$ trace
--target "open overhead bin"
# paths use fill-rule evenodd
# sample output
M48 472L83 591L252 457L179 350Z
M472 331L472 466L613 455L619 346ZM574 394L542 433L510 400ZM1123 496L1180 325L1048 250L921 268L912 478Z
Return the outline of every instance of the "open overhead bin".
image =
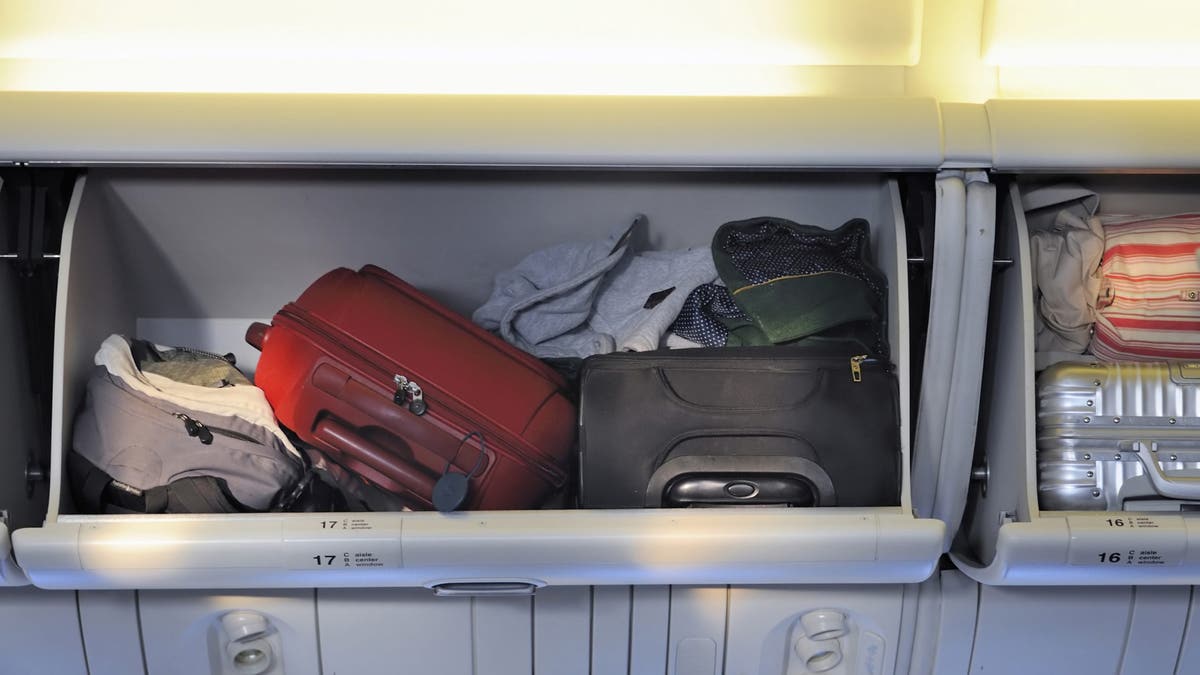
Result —
M974 579L989 584L1194 584L1200 576L1200 526L1185 487L1196 475L1194 464L1177 449L1199 440L1187 378L1178 373L1180 356L1127 356L1109 349L1096 320L1105 308L1125 301L1125 290L1106 300L1102 290L1124 282L1100 262L1135 250L1117 251L1116 228L1158 222L1164 230L1154 246L1183 250L1191 240L1165 220L1200 211L1194 152L1200 137L1186 119L1195 109L1195 102L992 101L988 105L997 166L1010 174L999 178L997 255L1014 263L998 276L992 300L975 475L966 517L953 555L958 566ZM1079 292L1065 292L1053 275L1079 268ZM1170 361L1160 380L1129 359ZM1057 259L1048 238L1073 236L1070 252ZM1056 318L1073 315L1076 296L1088 321L1078 324ZM1133 349L1154 349L1154 338L1142 336ZM1077 386L1058 380L1073 368L1079 374ZM1191 253L1180 264L1194 266ZM1136 285L1149 280L1130 277Z
M56 315L50 504L41 527L25 527L14 536L17 561L37 586L62 588L422 586L521 592L543 585L695 583L908 583L927 578L942 553L943 523L914 516L909 472L912 422L907 230L897 169L932 176L941 158L936 104L927 100L478 97L331 97L79 94L5 94L3 127L23 130L0 138L0 156L11 161L79 167L65 226ZM639 212L648 216L653 244L664 249L708 245L715 228L726 221L767 214L832 227L859 216L869 221L873 262L888 276L888 340L899 383L902 484L898 506L878 507L582 510L200 515L99 515L80 513L70 498L63 462L98 344L113 332L236 355L239 366L253 372L258 353L243 342L249 324L267 319L321 273L336 267L378 263L465 315L486 299L494 275L534 249L601 236ZM366 562L329 567L324 561L349 552ZM940 313L930 323L955 319Z

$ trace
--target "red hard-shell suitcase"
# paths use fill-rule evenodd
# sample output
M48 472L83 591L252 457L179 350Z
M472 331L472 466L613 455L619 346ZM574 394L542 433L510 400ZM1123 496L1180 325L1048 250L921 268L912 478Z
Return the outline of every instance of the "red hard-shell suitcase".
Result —
M342 267L326 274L274 316L271 327L257 322L247 332L247 341L262 351L254 382L265 392L281 423L365 478L404 497L415 508L432 508L435 483L448 471L470 476L464 509L514 509L534 507L565 481L567 460L575 431L576 409L563 393L565 382L554 370L449 310L381 268L368 265L357 272Z

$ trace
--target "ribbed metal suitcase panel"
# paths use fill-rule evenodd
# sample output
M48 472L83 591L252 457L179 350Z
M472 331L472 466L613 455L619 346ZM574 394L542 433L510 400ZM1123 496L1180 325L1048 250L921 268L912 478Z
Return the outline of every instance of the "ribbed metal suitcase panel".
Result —
M1058 418L1063 415L1161 417L1193 417L1200 421L1200 364L1173 364L1146 362L1125 362L1121 363L1060 363L1049 368L1039 377L1039 424L1057 425L1070 422Z
M1039 504L1043 510L1106 510L1137 509L1137 502L1126 505L1127 500L1159 498L1134 447L1139 442L1152 444L1163 470L1180 473L1175 475L1200 475L1200 363L1125 363L1060 363L1045 370L1038 379L1037 446Z

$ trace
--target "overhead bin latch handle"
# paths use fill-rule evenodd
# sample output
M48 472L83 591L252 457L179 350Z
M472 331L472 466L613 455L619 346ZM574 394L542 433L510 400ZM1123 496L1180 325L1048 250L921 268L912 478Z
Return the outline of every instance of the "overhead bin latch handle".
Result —
M532 582L518 581L463 582L445 582L432 585L432 589L437 596L448 597L489 597L502 596L506 597L519 596L532 596L538 587L537 583Z
M1177 499L1200 499L1200 476L1181 475L1177 472L1169 475L1159 465L1155 443L1151 441L1134 441L1133 450L1137 455L1146 469L1146 473L1156 491L1162 496Z

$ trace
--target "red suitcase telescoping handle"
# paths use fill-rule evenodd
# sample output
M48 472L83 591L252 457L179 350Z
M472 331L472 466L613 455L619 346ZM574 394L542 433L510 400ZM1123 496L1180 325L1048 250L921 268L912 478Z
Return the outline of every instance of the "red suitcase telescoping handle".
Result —
M435 479L420 469L404 461L377 444L366 439L352 429L334 419L324 418L315 426L314 435L323 442L340 449L349 456L353 457L411 492L427 506L433 506L433 498Z

